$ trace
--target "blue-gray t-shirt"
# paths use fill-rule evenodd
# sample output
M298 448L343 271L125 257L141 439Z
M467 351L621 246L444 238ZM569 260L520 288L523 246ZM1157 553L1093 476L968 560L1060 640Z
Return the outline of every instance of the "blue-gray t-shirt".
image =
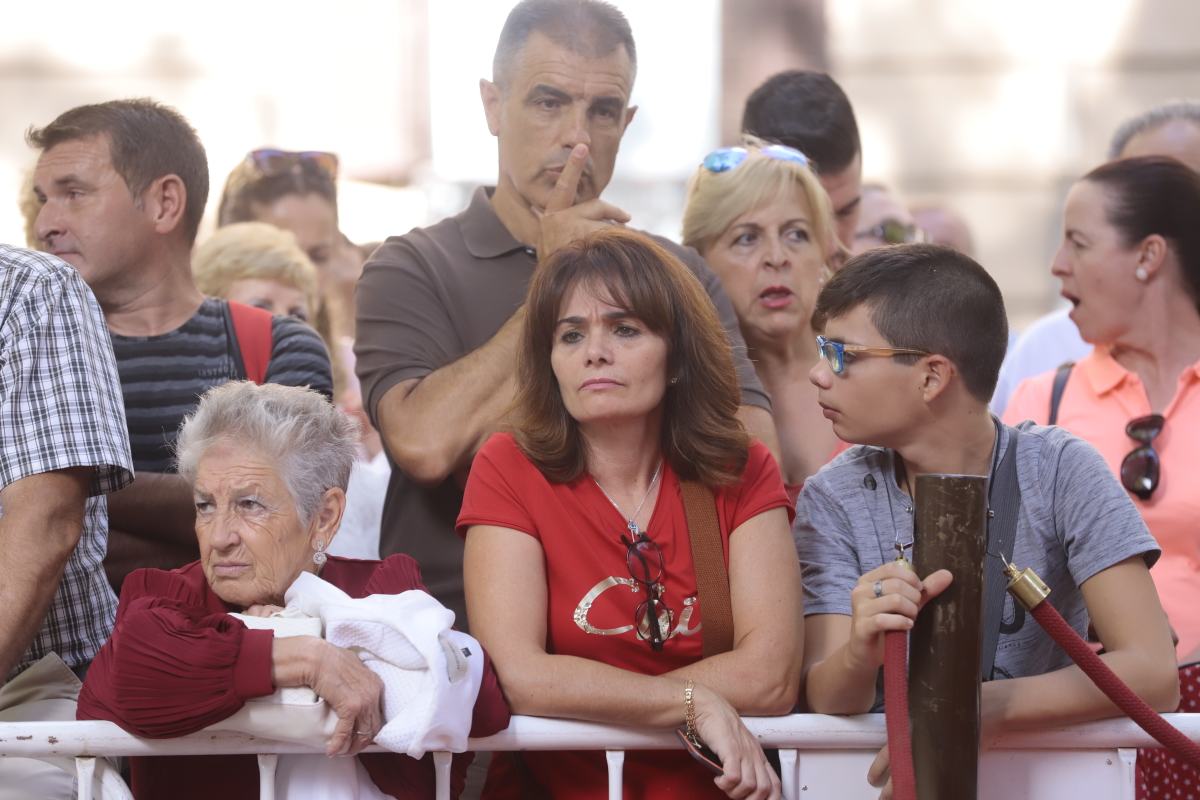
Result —
M1093 446L1059 428L1039 426L1026 422L1020 424L1016 464L1021 498L1013 560L1021 568L1032 567L1051 589L1050 601L1080 635L1086 633L1088 615L1079 586L1095 574L1133 556L1142 556L1150 567L1161 552L1130 499ZM851 614L851 592L862 575L895 558L895 542L913 542L912 503L895 482L893 450L858 445L837 457L804 484L792 532L802 564L805 596L805 614ZM1069 658L1007 593L993 674L998 678L1038 675L1070 665ZM996 464L1014 439L1011 428L1001 425Z

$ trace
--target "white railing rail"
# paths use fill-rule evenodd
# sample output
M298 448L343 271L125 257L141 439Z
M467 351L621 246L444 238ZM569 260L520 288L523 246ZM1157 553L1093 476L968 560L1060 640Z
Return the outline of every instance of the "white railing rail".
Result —
M1112 719L1075 726L1009 734L992 743L981 767L982 797L986 800L990 760L1008 796L1037 797L1059 785L1056 775L1072 787L1070 794L1092 799L1133 797L1132 750L1155 743L1129 720ZM90 800L90 777L97 756L129 756L258 754L265 799L271 792L276 754L321 753L322 748L269 740L242 734L205 732L169 739L145 739L128 734L112 723L91 721L65 722L0 722L0 756L75 758L80 780L80 799ZM745 724L765 747L780 749L784 797L795 800L833 796L850 798L875 796L865 782L866 765L886 740L883 718L878 715L847 717L804 714L781 717L745 718ZM556 750L607 750L610 798L620 798L624 751L680 748L673 732L518 716L507 729L491 737L470 740L471 751ZM1200 714L1170 714L1166 718L1193 740L1200 740ZM439 799L449 797L450 754L435 753ZM1026 787L1012 795L1015 784ZM1029 761L1032 767L1013 767Z

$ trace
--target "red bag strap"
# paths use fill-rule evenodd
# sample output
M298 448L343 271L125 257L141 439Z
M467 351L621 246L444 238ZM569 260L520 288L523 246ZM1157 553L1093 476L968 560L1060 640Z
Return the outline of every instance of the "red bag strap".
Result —
M680 481L680 487L687 521L702 617L702 647L704 658L731 650L733 646L733 625L729 581L719 527L714 494L707 486L695 481Z
M229 300L228 306L238 350L241 356L247 379L257 384L264 384L273 344L272 329L273 315L265 310Z

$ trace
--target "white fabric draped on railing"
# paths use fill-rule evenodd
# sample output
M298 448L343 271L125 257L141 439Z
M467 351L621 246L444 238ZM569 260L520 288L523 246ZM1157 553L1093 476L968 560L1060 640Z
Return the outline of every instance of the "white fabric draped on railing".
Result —
M1089 800L1133 800L1135 748L1155 743L1129 720L1115 719L1075 726L1005 735L984 752L980 769L980 799L1085 797ZM878 715L843 717L804 714L779 717L745 719L746 725L766 747L779 749L785 799L800 800L876 798L879 793L865 783L866 768L885 741L883 718ZM321 748L266 740L242 734L207 732L169 739L145 739L132 736L109 722L0 722L0 756L75 758L80 779L80 800L92 800L90 776L97 756L258 754L264 800L273 795L274 754L321 752ZM609 768L609 798L620 798L624 750L675 749L680 745L672 732L517 716L506 730L490 737L470 740L472 751L549 750L606 750ZM1200 714L1171 714L1166 717L1191 738L1200 740ZM436 753L439 800L449 797L450 754Z

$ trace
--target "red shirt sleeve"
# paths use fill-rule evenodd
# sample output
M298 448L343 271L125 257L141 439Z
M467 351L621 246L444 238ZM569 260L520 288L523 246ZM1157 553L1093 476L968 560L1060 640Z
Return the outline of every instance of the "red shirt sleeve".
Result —
M524 506L523 496L529 495L521 490L532 480L546 480L532 463L523 454L510 434L499 433L492 436L478 452L472 463L456 528L460 536L465 536L471 525L489 525L513 529L540 539L536 524Z
M723 512L731 533L748 520L766 511L781 507L787 509L789 524L795 517L795 506L789 501L779 468L769 450L758 441L753 441L750 446L746 465L739 483L722 491L724 506Z
M77 718L110 720L135 735L157 738L189 734L236 713L249 698L273 693L271 652L273 639L271 631L249 631L239 620L205 605L185 577L169 572L146 570L131 574L124 582L115 630L90 667L79 698ZM162 591L149 594L150 586Z

